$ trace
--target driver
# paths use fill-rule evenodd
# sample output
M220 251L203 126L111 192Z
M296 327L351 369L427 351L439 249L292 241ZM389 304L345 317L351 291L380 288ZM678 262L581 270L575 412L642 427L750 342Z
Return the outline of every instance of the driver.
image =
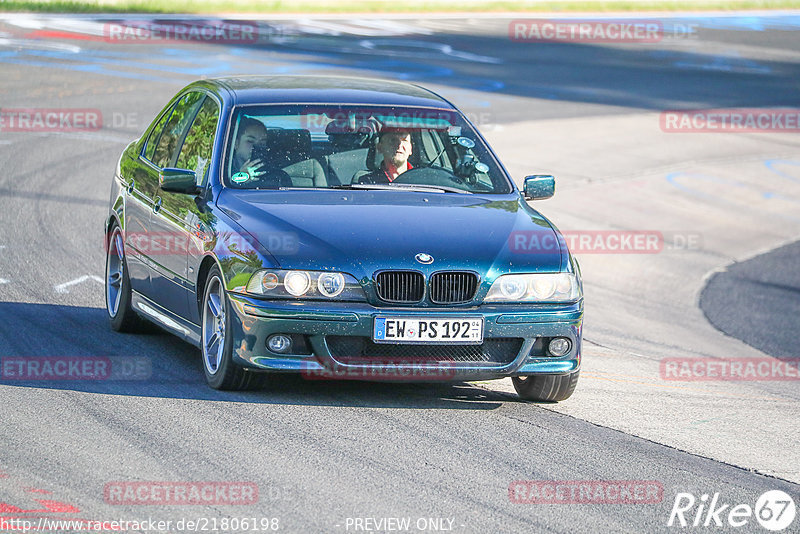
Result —
M393 182L400 174L411 169L412 165L407 161L412 152L411 134L408 130L391 130L382 130L378 135L376 150L384 157L380 168L362 176L358 180L358 184L385 184Z

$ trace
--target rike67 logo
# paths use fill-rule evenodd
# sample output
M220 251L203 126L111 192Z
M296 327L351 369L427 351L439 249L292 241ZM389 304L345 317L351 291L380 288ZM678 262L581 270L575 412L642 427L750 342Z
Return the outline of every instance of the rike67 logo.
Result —
M691 493L677 493L668 521L666 526L693 527L714 527L737 528L752 524L753 517L765 529L772 531L783 531L793 524L796 514L796 506L791 496L781 490L770 490L759 496L753 507L746 503L737 504L725 502L718 491L712 495L703 494L698 498ZM752 526L746 531L753 532Z

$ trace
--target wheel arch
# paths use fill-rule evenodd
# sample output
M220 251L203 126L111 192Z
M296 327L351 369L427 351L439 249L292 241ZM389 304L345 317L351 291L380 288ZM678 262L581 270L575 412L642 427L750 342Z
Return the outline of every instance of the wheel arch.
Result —
M124 224L124 198L119 195L105 221L104 234L105 232L105 243L108 244L109 234L111 229L114 224L118 225L123 232L125 231Z
M207 281L208 275L212 267L216 265L219 268L223 283L223 287L227 287L227 281L225 278L225 274L217 258L212 254L207 254L203 259L198 270L196 289L196 301L198 312L202 312L202 301Z

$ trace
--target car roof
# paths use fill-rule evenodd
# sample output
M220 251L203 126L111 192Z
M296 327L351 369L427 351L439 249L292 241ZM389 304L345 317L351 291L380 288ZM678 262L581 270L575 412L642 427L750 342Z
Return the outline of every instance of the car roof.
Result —
M370 78L331 76L310 76L242 76L208 79L198 83L207 87L213 86L218 94L227 93L227 99L231 105L287 103L337 104L361 104L395 106L424 107L443 109L456 109L448 101L433 92L413 84Z

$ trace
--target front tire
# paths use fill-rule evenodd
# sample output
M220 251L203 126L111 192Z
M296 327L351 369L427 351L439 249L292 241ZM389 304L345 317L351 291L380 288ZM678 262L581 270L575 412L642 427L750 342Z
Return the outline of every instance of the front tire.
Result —
M107 245L105 286L106 308L112 330L120 332L135 332L141 328L143 321L133 310L131 304L131 287L125 255L124 244L120 227L115 223L111 228Z
M568 399L573 393L577 384L579 375L579 371L575 371L565 375L545 375L512 377L512 381L516 391L521 398L528 401L553 402L562 401Z
M232 360L233 344L230 314L230 309L220 269L215 265L210 271L205 285L201 311L201 349L204 371L207 382L212 388L222 390L241 390L254 388L260 385L263 377L260 373L249 371L238 365Z

